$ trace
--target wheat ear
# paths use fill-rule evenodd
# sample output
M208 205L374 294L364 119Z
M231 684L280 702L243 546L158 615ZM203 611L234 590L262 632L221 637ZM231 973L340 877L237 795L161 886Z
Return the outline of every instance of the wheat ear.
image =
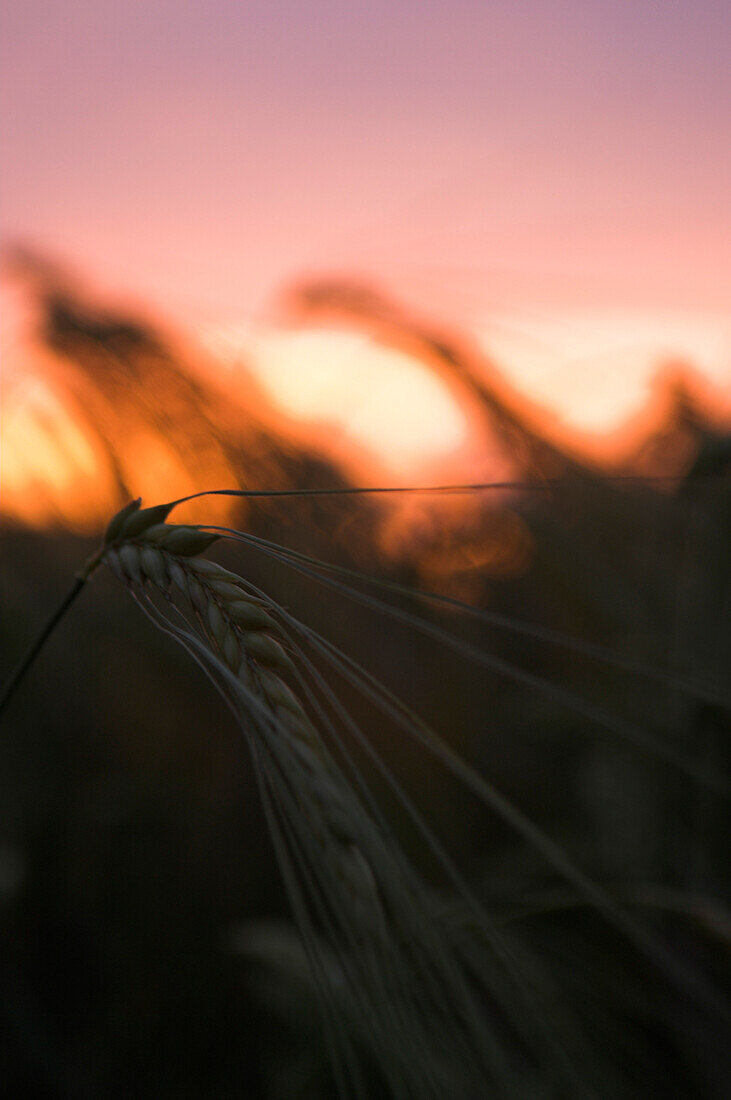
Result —
M365 1047L366 1074L381 1076L393 1097L440 1098L448 1094L469 1098L505 1092L510 1069L453 944L430 916L427 892L402 856L393 837L361 802L286 679L294 669L283 632L268 603L240 577L214 562L196 557L219 536L192 527L165 523L173 504L144 509L135 501L113 517L98 559L111 568L158 623L189 649L221 688L249 738L268 815L293 905L330 1013L343 1015L343 989L347 989L346 1017L352 1017L359 1047ZM359 1084L347 1035L342 1043L347 1067L340 1089L348 1095L368 1095ZM183 604L178 626L174 614L158 615L151 596L163 595L167 609ZM316 948L320 938L339 962L336 976Z

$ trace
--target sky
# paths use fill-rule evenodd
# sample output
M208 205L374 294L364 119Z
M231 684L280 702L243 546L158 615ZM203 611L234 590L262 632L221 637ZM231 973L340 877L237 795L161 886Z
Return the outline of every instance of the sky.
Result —
M606 426L628 411L627 392L642 395L659 356L678 350L701 361L716 381L731 379L731 210L731 77L731 6L721 0L658 3L598 0L433 0L347 3L333 0L5 0L2 31L3 193L0 227L2 241L23 241L67 260L106 287L129 294L212 331L259 319L287 282L315 271L367 275L397 293L421 294L431 308L462 319L503 354L508 375L565 405L573 387L565 363L583 361L584 425ZM607 353L615 346L634 349L612 394L606 384ZM592 400L591 370L602 383Z

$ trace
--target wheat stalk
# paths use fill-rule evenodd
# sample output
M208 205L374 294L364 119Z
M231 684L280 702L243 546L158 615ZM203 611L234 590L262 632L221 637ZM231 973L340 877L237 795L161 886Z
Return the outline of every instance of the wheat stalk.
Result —
M455 948L430 916L427 893L388 832L359 799L287 680L294 669L284 634L271 605L242 578L214 562L197 557L219 536L192 527L165 523L173 504L144 509L135 500L112 519L101 549L87 567L87 574L102 563L111 568L159 625L180 640L207 670L228 700L249 740L283 873L331 1024L336 1058L345 1063L339 1078L341 1092L348 1095L370 1095L364 1081L375 1065L394 1097L483 1097L496 1088L504 1094L511 1071ZM365 1079L358 1070L350 1035L340 1033L344 989L347 1009L369 1064ZM164 615L150 598L163 596ZM323 959L338 959L336 973ZM317 949L323 938L328 951Z
M250 744L275 849L323 1005L339 1090L343 1096L390 1095L414 1100L515 1094L514 1071L493 1026L507 995L505 974L482 974L475 983L474 954L463 949L459 936L432 917L433 901L371 802L367 809L325 745L301 701L286 680L294 669L276 613L280 609L236 574L197 556L221 536L192 527L164 522L178 501L143 510L139 498L122 509L110 522L101 547L80 572L71 591L9 683L0 703L3 709L57 622L102 563L116 574L156 625L183 644L223 692Z

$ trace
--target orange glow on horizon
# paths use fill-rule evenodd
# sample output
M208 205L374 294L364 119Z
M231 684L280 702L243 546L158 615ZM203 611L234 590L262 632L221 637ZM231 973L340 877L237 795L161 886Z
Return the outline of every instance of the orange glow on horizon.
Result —
M215 401L226 431L235 433L239 409L278 438L309 446L337 463L353 483L419 484L509 477L489 449L474 402L421 353L372 333L342 326L254 330L235 325L199 328L195 341L214 352L213 358L195 353L192 341L181 343L183 362L187 351L196 378ZM634 317L634 327L619 316L576 314L570 326L561 315L545 316L540 325L525 323L522 340L498 324L486 325L481 340L505 368L505 377L490 377L495 393L546 437L598 463L616 463L662 422L668 406L660 390L650 387L652 349L675 347L707 368L706 377L696 378L695 389L702 396L715 369L714 411L721 419L731 414L731 371L724 387L722 369L727 329L717 318L677 318L663 330L663 317ZM5 328L19 344L9 359L2 422L2 513L33 527L60 525L85 534L99 530L119 502L112 468L98 437L86 427L56 385L63 375L52 356L24 339L18 323ZM226 459L211 453L194 473L151 425L130 420L122 407L115 431L124 431L123 465L126 483L147 500L173 499L202 488L233 487L237 479ZM198 512L189 507L186 519L228 518L231 504L213 498ZM424 519L419 508L401 511L418 525ZM592 347L605 368L592 374ZM520 316L512 317L513 333L520 328ZM630 344L637 349L633 357L622 353Z
M253 367L273 402L293 419L321 427L321 435L334 427L373 456L372 462L394 477L418 480L422 470L433 468L467 446L469 427L467 418L443 382L406 355L377 345L361 333L326 329L267 334L254 348Z
M103 456L99 453L52 390L40 378L23 394L4 401L1 441L2 479L2 512L27 526L38 527L61 525L79 533L89 533L99 527L103 516L109 515L115 502Z

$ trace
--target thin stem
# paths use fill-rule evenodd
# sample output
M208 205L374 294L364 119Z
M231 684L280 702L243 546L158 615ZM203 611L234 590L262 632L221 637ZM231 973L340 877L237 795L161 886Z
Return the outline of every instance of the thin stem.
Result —
M77 575L71 588L59 606L50 618L8 680L0 696L0 717L6 707L29 671L47 641L68 610L77 598L101 560L101 551L91 558Z
M247 498L259 498L337 496L372 494L430 494L441 495L460 494L496 490L523 491L550 490L570 484L575 484L577 479L563 478L545 478L539 481L506 481L426 486L346 487L310 489L256 490L226 489L200 491L173 501L173 507L204 496L214 495ZM647 476L641 475L602 475L601 481L616 484L632 484L643 485L657 483L681 483L684 479L678 475Z

